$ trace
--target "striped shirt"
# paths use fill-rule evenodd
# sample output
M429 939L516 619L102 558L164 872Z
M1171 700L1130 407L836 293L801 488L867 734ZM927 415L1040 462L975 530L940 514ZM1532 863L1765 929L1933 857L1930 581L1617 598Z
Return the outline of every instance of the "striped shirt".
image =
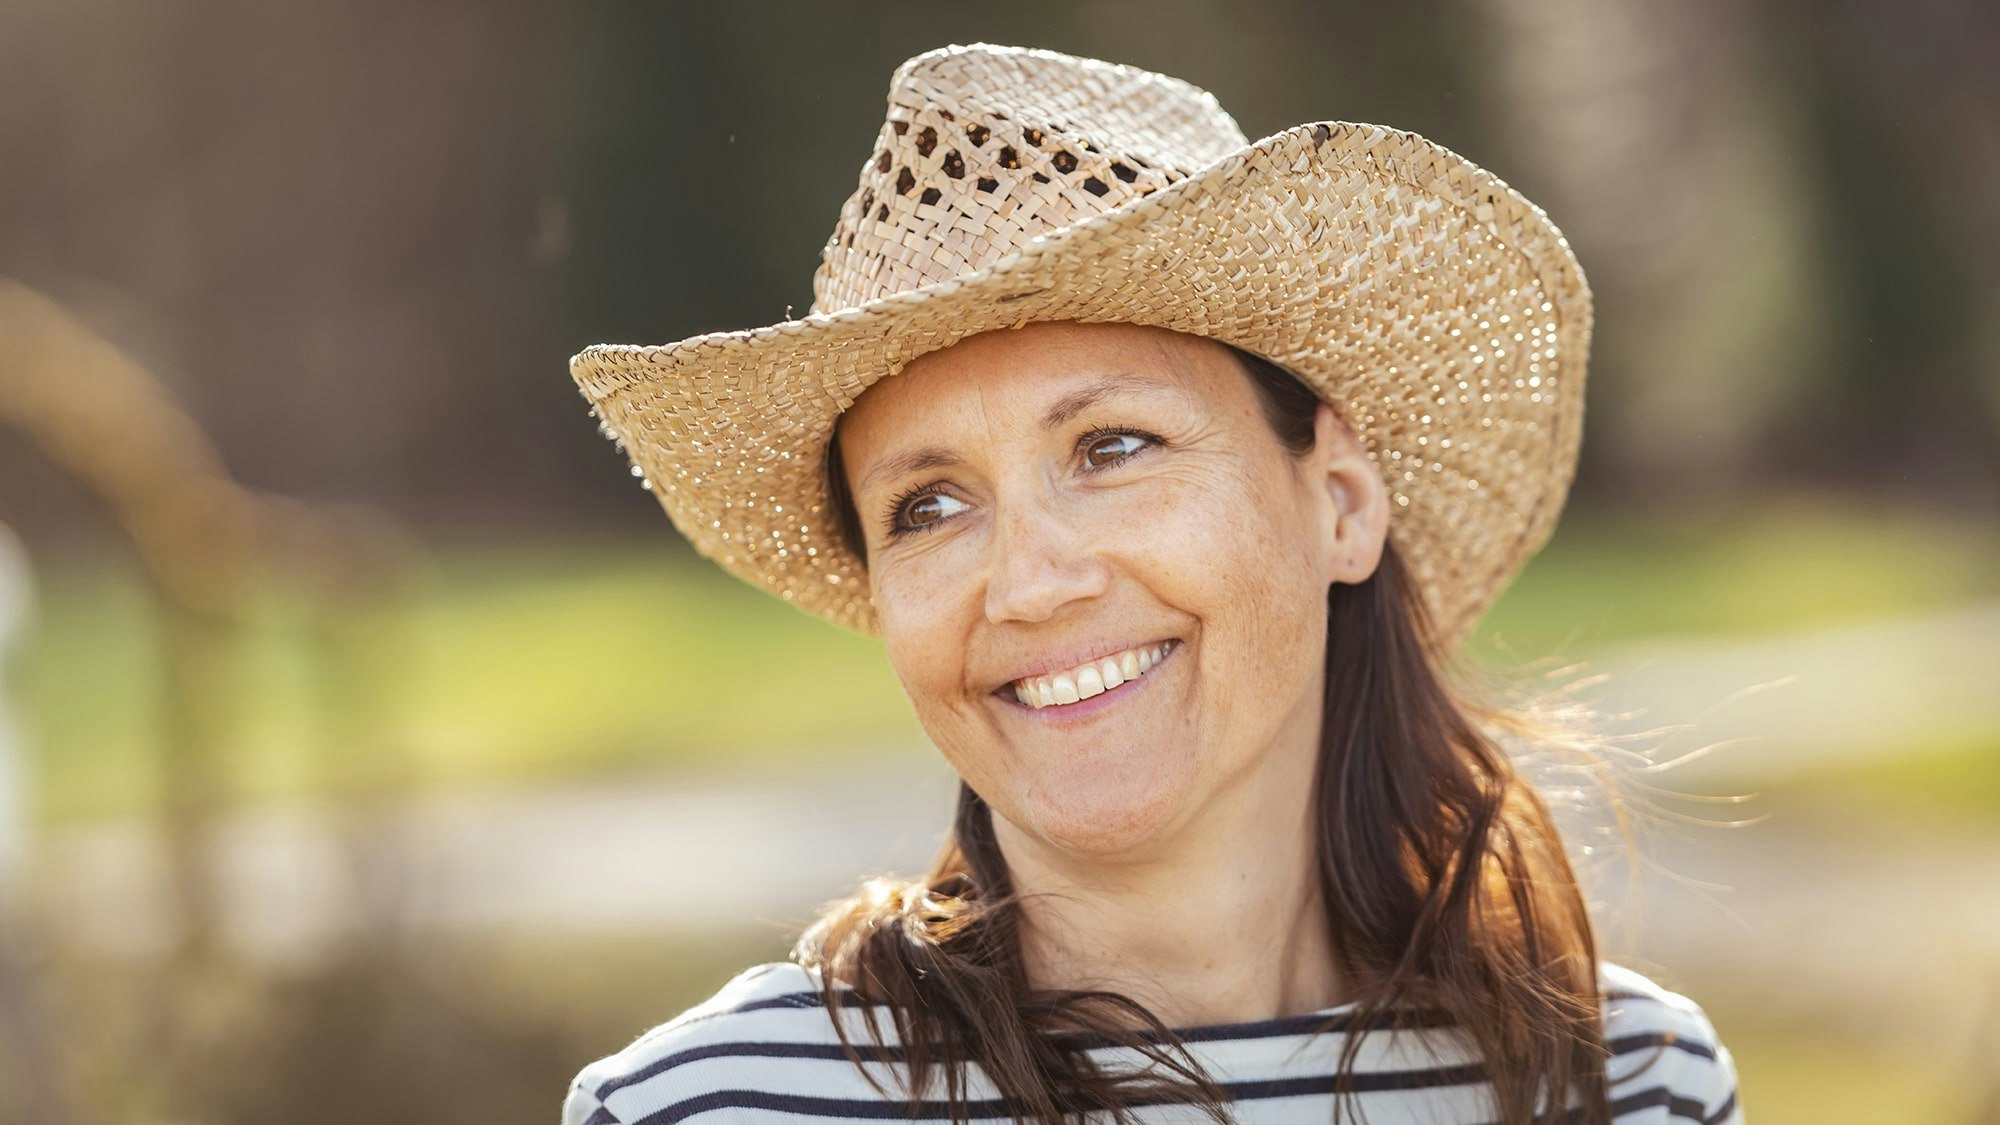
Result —
M795 963L755 965L733 978L710 999L645 1033L621 1051L585 1066L572 1083L563 1106L563 1125L665 1125L669 1123L789 1125L822 1120L950 1120L939 1075L930 1100L914 1114L907 1099L883 1097L844 1054L812 973ZM1741 1125L1734 1061L1700 1006L1629 969L1600 961L1612 1103L1617 1125ZM1341 1013L1345 1005L1309 1015L1175 1030L1198 1060L1231 1095L1230 1113L1242 1125L1331 1121L1334 1077L1348 1030L1311 1031ZM1459 1037L1431 1029L1396 1035L1364 1034L1351 1080L1359 1093L1354 1104L1369 1125L1468 1125L1493 1120L1489 1088L1471 1051ZM899 1065L893 1020L880 1019L888 1049L878 1048L857 1009L840 1013L869 1070L894 1094L903 1090L891 1069ZM974 1120L1011 1121L995 1088L975 1064L967 1069L967 1090ZM1210 1120L1186 1105L1151 1105L1132 1110L1133 1119L1156 1125ZM1091 1052L1104 1063L1143 1065L1143 1055L1112 1044Z

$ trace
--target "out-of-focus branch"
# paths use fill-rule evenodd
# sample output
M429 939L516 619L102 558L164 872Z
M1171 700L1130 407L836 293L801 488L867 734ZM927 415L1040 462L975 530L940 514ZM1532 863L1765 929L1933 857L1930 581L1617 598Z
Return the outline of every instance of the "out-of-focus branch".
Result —
M366 509L318 507L250 491L231 479L214 444L148 371L56 303L16 282L0 277L0 426L21 431L58 467L96 495L135 547L158 596L166 681L161 716L162 822L181 930L159 994L146 1003L151 1080L170 1088L183 1061L199 1061L204 1042L198 999L216 962L217 902L206 858L206 838L224 788L216 746L236 702L228 655L249 598L261 581L282 571L289 584L311 594L321 622L338 618L409 571L420 554L411 539ZM0 976L0 1018L24 1037L47 1039L30 1006L31 992ZM323 653L331 677L348 676L353 653ZM328 725L352 735L353 720Z

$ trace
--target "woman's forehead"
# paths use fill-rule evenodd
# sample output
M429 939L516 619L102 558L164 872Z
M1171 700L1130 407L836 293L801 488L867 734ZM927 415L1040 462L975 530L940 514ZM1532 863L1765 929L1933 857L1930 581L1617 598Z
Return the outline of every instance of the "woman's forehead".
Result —
M1140 325L1043 322L982 333L913 360L898 373L871 386L842 419L843 442L869 439L973 409L1005 421L1027 424L1050 413L1074 415L1077 405L1113 392L1194 391L1212 376L1212 363L1221 346L1203 338Z

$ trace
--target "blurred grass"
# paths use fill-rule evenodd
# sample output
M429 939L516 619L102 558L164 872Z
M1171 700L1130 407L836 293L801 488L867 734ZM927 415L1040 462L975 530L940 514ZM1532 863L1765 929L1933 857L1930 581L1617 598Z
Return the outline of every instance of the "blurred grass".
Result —
M1930 1125L1975 1122L1978 1095L1965 1077L1946 1065L1855 1045L1771 1036L1767 1038L1746 1037L1734 1048L1741 1078L1740 1091L1746 1117L1764 1125L1820 1125L1895 1122Z
M282 584L249 600L229 659L230 724L216 749L232 800L510 782L671 764L691 771L778 768L799 752L853 754L905 745L922 737L878 644L807 616L688 553L626 542L444 549L408 591L383 603L315 610L305 589ZM1478 647L1525 659L1644 636L1753 634L1916 611L2000 595L2000 532L1935 516L1798 497L1676 517L1575 512L1486 620ZM39 611L13 686L35 762L37 810L47 822L125 814L147 807L157 786L161 669L156 618L143 583L131 566L43 574ZM1959 790L1953 771L1979 768L1974 754L1938 767L1938 790Z
M382 606L341 608L331 622L317 621L304 591L280 587L251 600L229 662L231 718L217 751L234 798L284 797L320 792L350 796L419 786L490 782L672 762L692 768L726 768L807 748L906 743L918 734L898 685L873 642L815 621L683 552L602 545L561 550L507 547L442 552L409 593ZM127 813L145 806L158 785L151 744L158 726L159 632L142 584L130 572L106 571L47 580L16 686L26 735L38 753L38 811L51 821Z
M1780 802L1785 812L1804 811L1820 816L1839 817L1861 812L1871 816L1905 820L1923 819L1942 832L1973 827L1990 831L2000 828L2000 732L1986 732L1939 744L1918 746L1865 760L1840 761L1757 781L1768 797Z
M1970 1125L1980 1119L1980 1077L1968 1072L1967 1058L1917 1050L1883 1041L1864 1041L1793 1021L1764 1018L1747 1005L1732 1009L1703 1001L1736 1063L1744 1118L1760 1125L1869 1125L1891 1121L1907 1125Z
M1483 621L1473 651L1490 654L1500 646L1524 659L1586 651L1592 645L1652 636L1723 636L1778 632L1916 612L2000 595L2000 529L1982 523L1905 510L1873 507L1851 498L1802 494L1756 501L1731 510L1572 514Z

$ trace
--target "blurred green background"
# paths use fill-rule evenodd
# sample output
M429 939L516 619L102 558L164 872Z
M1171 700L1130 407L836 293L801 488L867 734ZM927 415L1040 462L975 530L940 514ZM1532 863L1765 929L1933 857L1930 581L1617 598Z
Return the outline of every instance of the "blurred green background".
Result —
M786 947L814 905L875 872L920 867L947 824L952 777L924 742L878 646L798 613L694 557L586 414L565 362L589 342L655 342L772 322L808 306L815 259L879 124L889 71L915 52L975 40L1049 47L1159 69L1211 89L1253 138L1315 118L1376 122L1420 132L1491 169L1551 212L1590 273L1598 311L1583 462L1562 525L1472 642L1479 663L1524 688L1569 683L1635 755L1618 759L1641 850L1608 847L1598 810L1578 808L1572 844L1599 894L1606 952L1703 1002L1735 1054L1755 1122L2000 1121L2000 236L1996 9L1963 1L1424 0L1385 6L1277 0L966 4L196 2L20 0L0 10L0 725L0 1122L552 1121L573 1072Z

